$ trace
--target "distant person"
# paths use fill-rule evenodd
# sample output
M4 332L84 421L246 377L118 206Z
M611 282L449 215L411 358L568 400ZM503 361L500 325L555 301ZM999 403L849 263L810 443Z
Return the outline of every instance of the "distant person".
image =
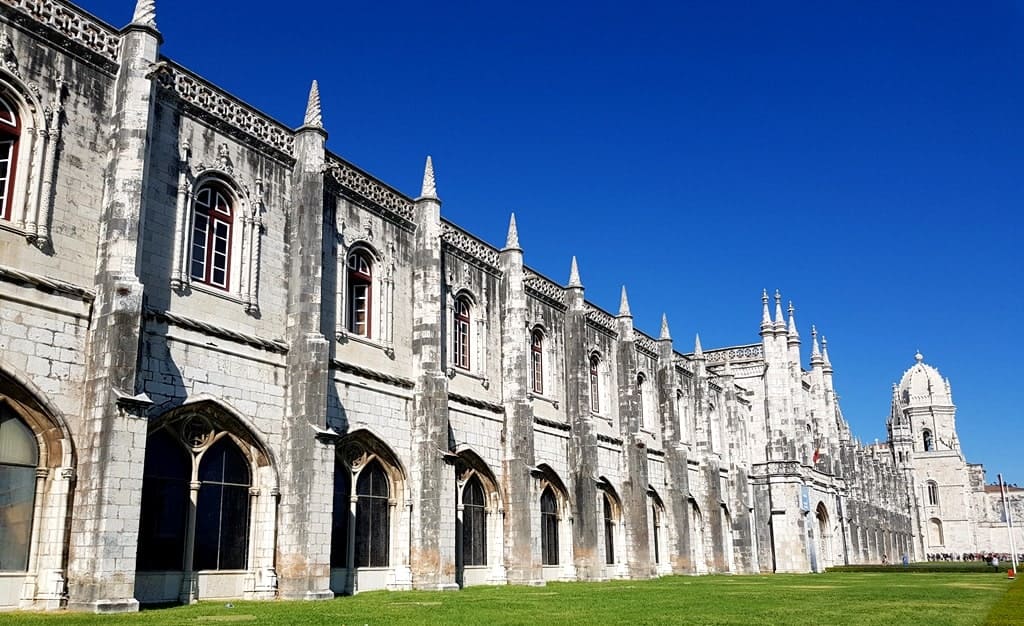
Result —
M909 565L909 557L907 553L904 553L902 557L902 563L904 567L908 567Z
M991 559L991 563L990 563L996 572L998 572L999 566L999 560L997 556L993 555Z
M888 563L888 559L886 554L883 554L882 557L882 563L883 565L887 565Z

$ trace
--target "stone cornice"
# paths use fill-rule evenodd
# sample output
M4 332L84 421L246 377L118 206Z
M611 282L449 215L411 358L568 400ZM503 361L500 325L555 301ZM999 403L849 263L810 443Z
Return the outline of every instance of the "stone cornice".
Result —
M412 199L360 169L335 155L328 153L325 169L328 181L334 183L335 191L408 230L414 230L413 213L414 203Z
M531 269L524 267L524 284L527 292L542 301L558 309L563 311L567 308L565 302L565 293L562 287Z
M36 274L0 265L0 280L17 284L33 287L45 292L69 296L80 299L86 302L92 302L95 298L95 291L63 281L49 278Z
M384 383L406 389L411 389L415 387L415 383L410 379L391 375L355 365L351 363L338 360L331 360L332 367L338 371L352 374L366 379Z
M498 250L447 220L442 219L442 241L454 254L495 275L501 275Z
M121 37L118 30L96 17L81 9L61 0L0 0L0 6L10 7L13 12L3 11L10 15L14 22L24 26L35 32L55 33L58 39L63 41L67 49L82 53L85 57L90 58L109 72L115 72L121 43Z
M211 324L165 311L147 308L145 312L146 318L158 322L197 332L247 345L271 352L283 354L288 352L289 346L285 341L264 338Z

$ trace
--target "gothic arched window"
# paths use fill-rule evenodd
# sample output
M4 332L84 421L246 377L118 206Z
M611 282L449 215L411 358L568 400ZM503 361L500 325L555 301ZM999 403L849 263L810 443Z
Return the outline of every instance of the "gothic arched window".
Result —
M933 451L934 447L933 435L931 431L926 429L922 433L922 437L924 449L925 452Z
M25 571L28 566L32 522L35 498L36 469L39 461L39 448L33 432L26 424L4 405L0 403L0 571Z
M471 362L470 355L471 304L468 297L460 296L455 300L453 338L453 361L455 366L464 369L470 369Z
M467 566L487 565L486 553L487 535L487 516L485 502L485 493L481 482L477 476L472 476L463 489L462 546L463 564Z
M366 250L358 249L349 254L347 261L347 276L348 280L347 295L348 308L347 317L347 330L355 335L370 338L371 334L373 263L369 254Z
M662 522L661 509L658 502L652 498L651 507L653 534L653 538L654 560L656 564L661 564L660 545L660 539Z
M927 494L928 504L934 506L939 505L939 499L938 486L935 481L927 481Z
M187 531L189 499L189 484L192 473L192 459L182 444L165 429L161 429L152 435L147 443L143 477L143 493L139 534L138 569L144 571L180 571L184 568L183 557Z
M390 533L390 487L386 473L378 461L374 460L359 472L356 487L357 504L356 508L355 567L385 567L389 565Z
M591 411L595 413L600 413L600 357L596 354L592 354L590 358L589 365L590 395L590 399Z
M193 202L193 217L190 276L193 280L225 290L229 290L229 280L234 212L230 196L224 186L212 180L201 185L195 195Z
M542 330L538 328L533 330L531 337L531 355L532 387L534 392L540 394L544 394L544 377L543 360L544 336Z
M639 427L643 429L648 426L647 412L651 409L649 399L644 397L648 392L647 378L643 373L637 374L636 384L638 403L638 413Z
M333 568L348 568L349 529L351 513L351 475L349 469L340 458L336 458L334 470L333 506L332 527L331 552L330 562Z
M249 509L251 481L249 463L233 440L229 436L224 436L201 455L198 474L200 485L197 504L195 536L194 570L244 569L247 564Z
M7 99L0 97L0 219L11 220L12 192L21 133L21 123L15 108Z
M603 520L605 540L605 560L606 564L615 564L615 542L616 522L614 514L614 506L609 496L606 492L603 496Z
M558 565L559 561L558 510L558 504L556 496L552 488L548 486L542 493L540 500L542 535L542 565Z

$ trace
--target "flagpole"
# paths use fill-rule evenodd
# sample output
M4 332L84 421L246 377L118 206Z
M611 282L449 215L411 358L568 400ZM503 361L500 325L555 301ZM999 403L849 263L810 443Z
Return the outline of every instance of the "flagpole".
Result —
M1015 574L1018 566L1013 530L1012 515L1007 503L1005 485L1001 473L997 474L999 482L1004 514L1006 518L1009 537L1009 542L1011 554L1011 563Z

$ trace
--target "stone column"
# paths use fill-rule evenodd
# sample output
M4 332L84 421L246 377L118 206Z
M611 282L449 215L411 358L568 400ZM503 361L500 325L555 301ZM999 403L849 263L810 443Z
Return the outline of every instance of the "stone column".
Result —
M625 288L623 287L617 323L618 327L617 354L617 368L620 434L623 442L622 463L624 469L622 487L623 517L626 529L625 560L630 578L649 578L653 573L650 551L649 515L647 503L647 493L649 484L647 450L639 431L640 422L641 402L637 385L637 362L632 315L629 309Z
M657 384L663 444L665 449L664 468L666 488L659 491L664 503L667 526L663 536L667 537L667 545L662 548L673 574L692 573L694 569L690 534L689 491L687 450L682 441L683 425L676 396L677 384L675 368L675 355L667 321L664 317L658 343Z
M111 132L109 157L104 174L103 205L100 214L95 287L96 295L88 339L79 462L68 558L68 608L98 612L137 611L134 589L140 508L149 400L140 390L137 378L142 322L143 286L138 280L148 176L148 148L152 130L154 86L147 74L158 58L161 39L149 5L149 12L136 10L136 20L123 30L110 122Z
M506 245L499 256L502 273L499 297L503 314L501 320L502 358L502 402L506 411L503 429L504 453L503 466L504 486L506 491L505 542L507 577L509 584L542 584L543 578L539 541L533 542L533 528L539 528L539 494L535 492L534 479L531 473L535 465L533 414L528 395L529 391L526 316L526 297L523 276L523 252L519 245L514 216L511 221Z
M286 599L325 599L335 597L330 588L330 553L332 520L334 447L314 437L317 428L326 425L329 376L329 338L333 333L333 318L324 319L323 276L324 254L334 262L325 241L324 221L325 203L323 175L327 134L322 125L318 87L314 81L310 93L304 125L297 130L294 147L296 159L291 181L291 205L285 240L290 242L287 271L287 336L290 348L286 358L285 376L287 389L284 420L282 424L281 475L277 560L279 596ZM330 331L324 332L325 324L330 324Z
M415 378L412 407L412 447L409 490L412 499L409 553L413 587L419 589L458 589L455 579L455 484L454 457L449 453L448 380L445 374L443 303L444 284L442 271L440 201L436 192L432 162L428 156L420 198L416 200L414 211L416 229L413 256L413 332L412 349Z
M598 547L603 537L603 526L599 511L596 481L598 458L598 442L590 405L589 386L589 344L587 336L587 314L584 302L584 291L574 256L566 292L568 310L565 314L564 362L566 374L566 411L571 427L568 445L569 469L569 488L572 492L574 556L577 576L582 580L601 578L603 569Z

